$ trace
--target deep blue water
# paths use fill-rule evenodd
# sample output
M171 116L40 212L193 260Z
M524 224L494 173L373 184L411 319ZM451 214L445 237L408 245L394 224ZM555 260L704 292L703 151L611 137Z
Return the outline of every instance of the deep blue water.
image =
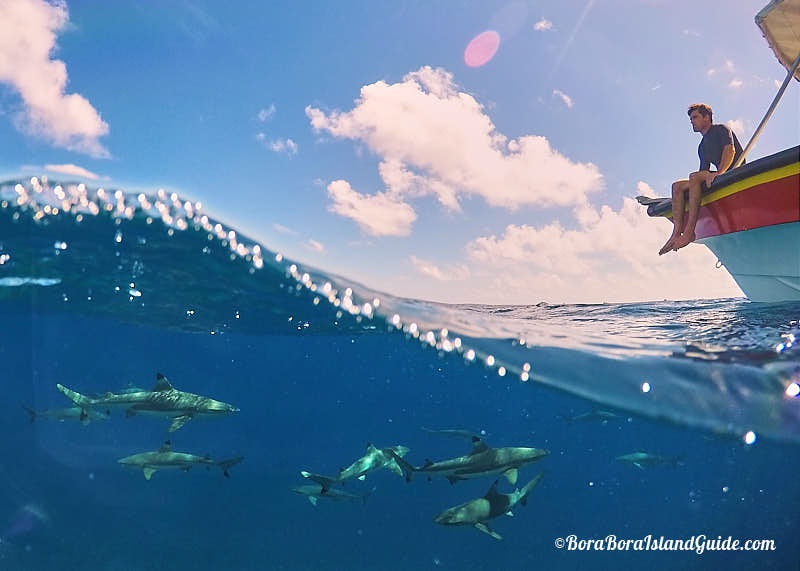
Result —
M13 184L0 189L0 254L9 256L0 266L0 432L0 570L217 569L798 569L799 402L783 392L799 376L797 304L761 305L738 300L616 305L507 307L445 306L384 296L341 278L297 267L265 250L261 269L245 256L230 256L230 235L180 229L156 216L149 225L141 208L132 216L49 214L35 220L49 190L19 206L8 200ZM489 524L504 537L499 542L471 528L442 527L431 521L438 511L484 495L495 478L450 483L416 474L410 483L386 470L343 487L354 494L376 489L366 502L319 502L316 508L289 488L304 484L300 469L331 475L363 454L366 444L409 446L408 459L415 464L466 454L469 442L424 432L422 427L480 430L490 446L533 446L550 450L549 456L520 470L520 485L544 472L527 505ZM56 382L88 394L120 389L131 383L150 389L159 371L177 388L234 403L242 411L218 420L192 420L170 435L167 420L114 413L108 421L88 424L29 419L21 404L41 409L69 406ZM578 552L555 548L554 541L572 534L582 539L708 536L775 540L775 551L703 553L668 551ZM221 458L245 456L226 480L218 470L159 471L147 482L140 471L117 465L117 458L158 447L168 437L174 449ZM340 294L350 285L360 316L333 306L307 285L329 281ZM639 469L614 460L638 449L683 459L678 463ZM572 418L597 408L619 414L607 423ZM366 317L362 305L375 297L382 303ZM746 429L757 434L752 446L742 440ZM524 363L531 364L530 379L523 382ZM501 492L514 489L501 477ZM459 337L460 349L444 343Z

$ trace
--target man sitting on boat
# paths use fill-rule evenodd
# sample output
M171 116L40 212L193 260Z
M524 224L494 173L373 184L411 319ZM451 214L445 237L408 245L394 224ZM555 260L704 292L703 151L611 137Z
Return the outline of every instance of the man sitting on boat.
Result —
M678 180L672 184L672 209L674 228L671 236L658 253L662 255L672 250L676 251L695 240L695 231L700 205L703 187L710 188L715 178L730 169L742 153L742 148L734 132L724 124L713 124L713 113L711 107L702 103L690 105L687 112L694 131L702 133L703 137L698 148L700 163L699 171L691 173L688 180ZM688 189L689 200L688 216L684 227L685 193ZM716 171L709 171L711 164L717 167Z

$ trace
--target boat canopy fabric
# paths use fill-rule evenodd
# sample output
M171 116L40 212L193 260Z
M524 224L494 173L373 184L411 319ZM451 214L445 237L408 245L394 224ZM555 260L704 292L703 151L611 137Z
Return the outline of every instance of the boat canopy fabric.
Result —
M781 64L789 71L800 53L800 0L773 0L755 16L755 20ZM796 80L800 81L800 68L794 74Z

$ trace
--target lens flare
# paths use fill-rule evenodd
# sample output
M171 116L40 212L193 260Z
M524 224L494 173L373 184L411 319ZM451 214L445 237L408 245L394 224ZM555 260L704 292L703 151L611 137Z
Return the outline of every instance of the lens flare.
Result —
M498 49L500 41L500 37L498 33L492 30L488 30L478 35L471 40L465 49L464 56L464 60L467 66L472 67L479 67L484 65L490 61L494 56Z

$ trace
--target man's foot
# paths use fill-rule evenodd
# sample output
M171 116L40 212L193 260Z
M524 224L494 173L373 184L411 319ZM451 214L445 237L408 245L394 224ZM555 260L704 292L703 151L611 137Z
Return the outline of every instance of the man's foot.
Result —
M673 250L674 246L674 243L679 236L673 234L667 241L664 245L659 251L659 255L663 255L668 252Z
M672 248L676 251L684 247L693 242L697 238L694 232L687 233L685 232L677 239L672 243Z

